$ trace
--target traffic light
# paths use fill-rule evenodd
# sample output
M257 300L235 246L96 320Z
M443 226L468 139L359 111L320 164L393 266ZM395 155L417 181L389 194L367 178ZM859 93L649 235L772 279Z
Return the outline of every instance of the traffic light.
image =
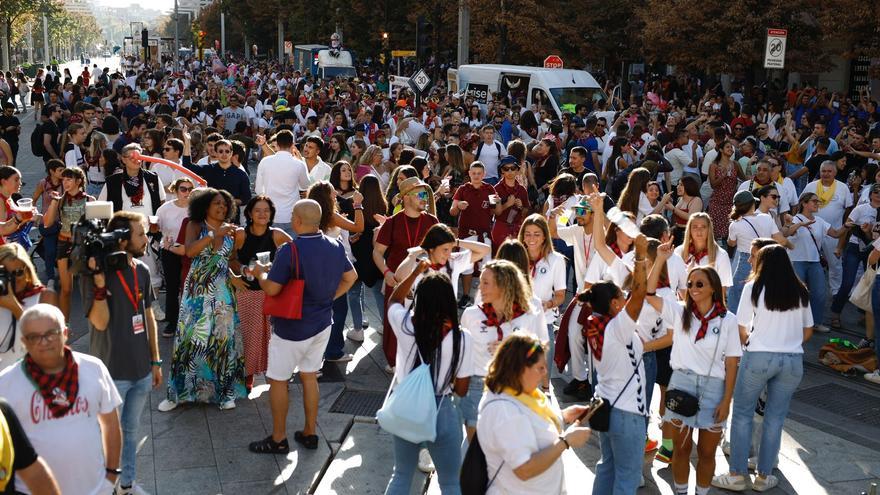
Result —
M387 32L382 32L382 46L383 50L387 50L389 46L389 33Z
M420 64L424 63L431 54L431 41L433 26L425 20L423 16L419 16L417 22L416 37L417 35L416 50L417 59Z
M144 49L148 47L148 30L146 29L142 29L141 33L142 41L141 45Z

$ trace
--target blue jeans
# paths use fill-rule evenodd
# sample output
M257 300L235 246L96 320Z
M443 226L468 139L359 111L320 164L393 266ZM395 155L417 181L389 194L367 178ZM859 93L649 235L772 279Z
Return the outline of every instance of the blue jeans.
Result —
M880 274L875 279L872 289L872 296L871 301L873 313L875 315L880 315ZM874 339L875 353L880 363L880 317L874 317Z
M324 353L325 359L336 359L340 357L344 354L344 345L345 341L344 332L345 324L348 312L348 303L346 295L342 295L334 301L332 307L333 317L333 321L331 325L331 330L327 346Z
M749 253L737 251L735 259L733 278L733 286L729 288L727 295L728 308L735 313L738 311L738 307L744 285L751 272L751 266L748 260Z
M823 323L824 319L824 311L825 301L827 297L827 290L826 286L827 282L826 273L819 262L794 261L793 266L797 275L809 290L811 309L814 325L819 325Z
M122 453L122 472L119 480L121 485L130 486L135 478L136 460L138 437L138 429L144 407L148 400L152 384L152 373L148 373L145 377L138 380L114 380L115 385L123 401L119 409L120 420L123 438Z
M42 225L37 226L42 237L43 257L45 266L46 276L45 282L48 283L49 280L54 280L56 276L57 248L58 240L58 234L60 230L60 223L45 229Z
M764 415L760 445L758 455L757 471L761 474L768 474L772 472L779 451L784 420L787 415L791 399L803 376L803 354L766 352L754 352L744 351L740 364L733 397L733 403L730 440L731 445L730 460L730 469L733 473L746 474L752 433L754 412L760 395L766 385L768 393Z
M609 431L600 433L601 457L596 467L596 476L592 491L593 495L634 495L638 489L644 456L645 432L644 416L634 413L625 411L612 407L610 415Z
M643 353L643 363L645 371L646 384L645 382L646 402L649 409L650 407L654 388L657 378L657 360L656 353L652 351ZM646 435L650 418L649 416L645 416Z
M352 318L352 325L355 330L359 330L366 326L365 324L363 311L364 295L364 287L363 283L357 280L347 293L347 299Z
M459 412L454 404L451 395L442 400L438 396L439 407L437 419L437 435L434 442L425 442L421 444L415 444L397 437L393 437L394 458L394 466L392 475L384 495L409 495L413 476L417 466L420 447L426 447L430 453L437 472L440 490L443 495L461 495L459 475L462 460L461 445L463 437Z
M848 242L842 258L842 276L840 288L833 299L830 312L838 314L842 311L848 299L856 278L859 266L864 267L867 259L867 252L863 252L856 243ZM820 324L822 321L814 321L815 324Z
M97 198L102 190L105 184L97 184L89 182L86 186L86 192L87 194Z

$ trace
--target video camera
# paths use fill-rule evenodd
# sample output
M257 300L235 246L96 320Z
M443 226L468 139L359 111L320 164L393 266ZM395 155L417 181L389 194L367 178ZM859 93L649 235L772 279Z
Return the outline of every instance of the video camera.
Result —
M10 291L14 289L15 276L7 270L4 266L0 265L0 295L7 295Z
M128 266L127 252L118 250L119 242L130 238L130 229L126 228L105 232L107 223L112 215L112 203L106 202L91 202L86 205L86 211L80 221L73 226L73 251L71 255L71 259L74 265L74 272L79 274L121 270ZM94 271L89 269L87 261L91 258L95 258L96 266Z

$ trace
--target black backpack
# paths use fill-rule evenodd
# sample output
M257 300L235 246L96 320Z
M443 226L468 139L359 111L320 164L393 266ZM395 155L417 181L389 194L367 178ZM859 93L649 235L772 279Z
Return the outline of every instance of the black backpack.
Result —
M488 488L497 476L503 464L497 470L491 480L489 479L487 461L478 439L476 431L469 445L463 460L460 472L460 486L462 495L483 495L487 492Z
M43 128L43 124L37 124L32 132L30 136L30 140L31 150L34 155L39 157L43 157L46 153L43 136L44 136Z

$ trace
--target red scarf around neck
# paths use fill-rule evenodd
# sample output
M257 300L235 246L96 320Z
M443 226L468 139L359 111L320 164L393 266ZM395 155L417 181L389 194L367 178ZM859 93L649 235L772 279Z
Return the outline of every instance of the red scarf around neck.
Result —
M501 319L491 303L486 303L480 307L487 319L482 322L487 327L495 327L497 331L498 341L503 340L503 334L501 328L500 328L503 323L513 320L526 313L518 304L514 303L513 308L513 316L509 319Z
M63 370L55 374L47 374L39 367L29 354L26 354L23 363L26 372L37 387L52 415L56 418L63 417L75 404L79 389L78 378L78 366L72 354L72 350L65 346L64 352L65 356L65 365Z
M587 316L583 327L588 344L596 360L601 362L604 342L604 335L605 329L612 317L593 312ZM581 315L587 314L587 311L582 311Z
M708 255L708 247L707 247L700 251L696 251L695 244L690 242L688 249L689 263L699 264L700 260Z
M695 337L695 342L697 342L705 337L708 330L709 322L713 319L719 316L723 318L726 314L726 310L721 303L716 301L708 315L703 316L693 301L690 308L693 314L700 322L700 327Z
M617 257L622 259L623 257L623 253L621 249L616 242L609 244L609 248L614 252Z

